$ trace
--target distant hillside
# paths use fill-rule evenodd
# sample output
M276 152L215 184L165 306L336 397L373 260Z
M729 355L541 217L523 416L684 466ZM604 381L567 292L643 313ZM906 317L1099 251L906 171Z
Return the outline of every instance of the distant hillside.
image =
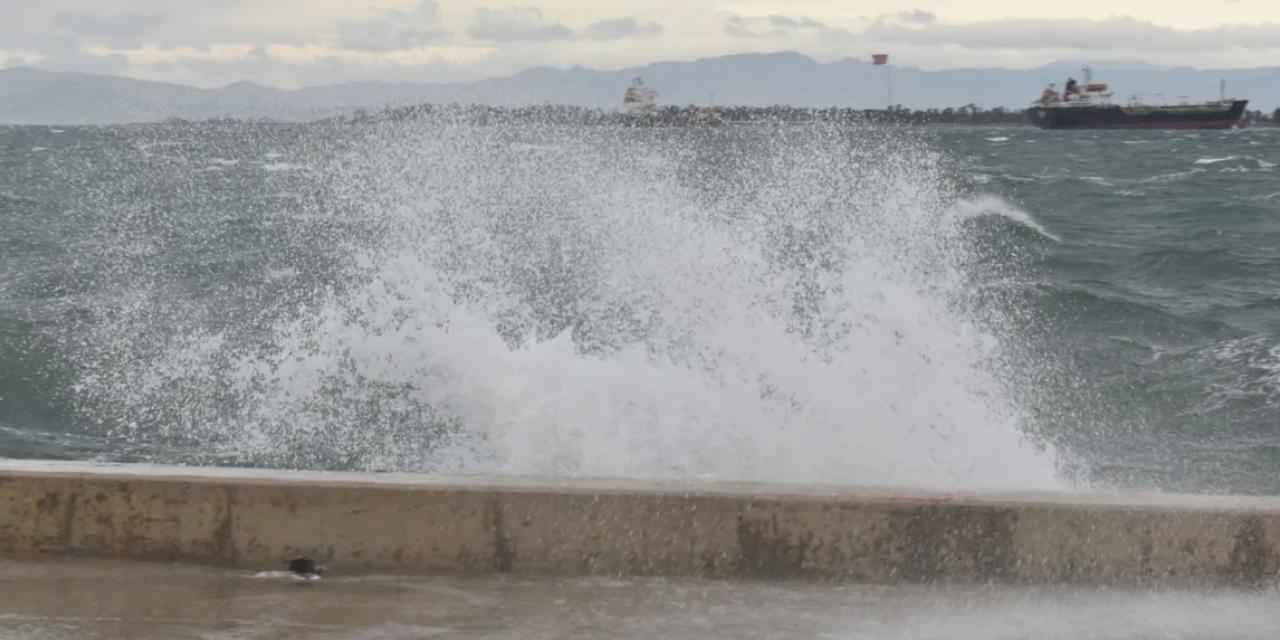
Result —
M94 124L157 121L170 117L197 119L222 117L306 120L355 110L423 103L471 103L507 106L550 103L611 108L619 105L624 89L636 75L659 90L662 104L681 104L835 106L874 109L886 105L886 68L850 59L823 64L797 53L783 53L722 56L685 62L664 62L614 71L599 71L577 67L566 69L534 68L508 77L469 83L351 83L283 90L243 82L212 90L108 76L17 68L0 70L0 124ZM989 69L923 70L906 67L892 67L893 102L915 109L973 104L982 107L1023 108L1051 81L1061 86L1069 74L1079 78L1079 63L1062 62L1030 70ZM1250 108L1270 111L1280 105L1280 67L1220 71L1159 67L1134 62L1094 63L1095 79L1109 81L1117 95L1199 99L1217 97L1219 80L1226 79L1229 93L1252 100Z

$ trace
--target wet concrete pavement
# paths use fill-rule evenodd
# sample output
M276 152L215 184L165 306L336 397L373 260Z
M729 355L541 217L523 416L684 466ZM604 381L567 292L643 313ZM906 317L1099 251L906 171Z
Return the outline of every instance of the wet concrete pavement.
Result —
M830 638L906 640L1029 639L1249 640L1280 637L1280 591L1158 592L1052 588L891 587L803 582L744 582L662 579L332 576L313 582L299 582L285 572L259 573L168 564L59 560L34 562L0 561L0 637L30 639L318 639L503 638Z

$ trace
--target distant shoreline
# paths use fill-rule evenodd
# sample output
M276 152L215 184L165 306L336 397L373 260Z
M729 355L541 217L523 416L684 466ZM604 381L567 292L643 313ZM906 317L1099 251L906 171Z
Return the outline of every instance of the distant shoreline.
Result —
M798 107L782 105L767 107L732 106L665 106L644 114L629 114L613 109L560 105L543 105L520 107L450 104L420 104L411 106L387 107L380 110L350 109L343 113L302 120L228 116L199 119L172 117L159 120L93 124L55 123L0 123L4 127L82 127L234 125L249 124L291 126L313 124L348 125L425 120L453 121L458 124L479 125L527 122L547 125L645 127L664 128L816 123L874 125L1000 127L1032 127L1024 111L999 107L984 109L973 104L941 109L909 109L899 106L889 109L860 109L848 107ZM1245 124L1251 127L1280 125L1277 115L1254 111L1246 113Z
M416 105L493 105L504 110L525 106L575 105L586 110L619 112L627 90L637 77L659 92L652 102L677 111L688 105L760 111L803 102L803 109L832 107L874 113L891 104L909 106L907 121L976 124L994 120L1012 124L1050 82L1059 82L1079 70L1086 60L1059 61L1032 68L922 69L895 65L892 96L887 93L885 68L849 58L823 63L792 50L717 56L692 60L656 60L651 64L615 69L534 67L511 75L461 82L397 81L340 81L286 88L241 81L221 86L201 87L121 76L20 67L0 68L0 122L15 124L102 125L161 121L171 116L197 121L223 117L299 122L336 118L363 108L373 113ZM1093 60L1092 67L1117 86L1117 99L1147 95L1159 103L1169 99L1208 100L1221 96L1221 81L1273 121L1280 102L1280 65L1232 69L1176 68L1122 61ZM958 115L963 108L983 104L976 114Z

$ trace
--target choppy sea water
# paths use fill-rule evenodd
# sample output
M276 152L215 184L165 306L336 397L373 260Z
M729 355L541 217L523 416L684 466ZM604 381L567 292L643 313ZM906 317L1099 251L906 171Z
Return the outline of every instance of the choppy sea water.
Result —
M663 130L421 121L377 124L142 126L107 128L0 127L0 456L298 468L697 478L945 487L1133 487L1204 492L1277 493L1280 481L1280 128L1219 132L1048 132L1025 128L890 128L802 125Z

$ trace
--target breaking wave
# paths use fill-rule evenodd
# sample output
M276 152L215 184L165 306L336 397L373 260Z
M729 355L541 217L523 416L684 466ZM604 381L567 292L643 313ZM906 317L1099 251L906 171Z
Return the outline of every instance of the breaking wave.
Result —
M719 130L677 137L659 131L577 130L496 124L480 128L419 121L341 132L345 142L305 160L323 183L326 199L289 223L300 229L337 218L347 230L331 250L340 278L310 283L288 303L245 294L254 303L217 323L158 268L94 312L101 321L76 344L81 373L76 389L79 411L116 436L185 461L298 467L580 476L674 477L944 487L1057 487L1053 452L1031 442L1004 368L1011 336L990 311L980 321L963 311L973 284L962 268L971 250L961 219L990 214L1005 216L1056 240L1027 214L996 198L962 199L940 154L902 134L812 126L761 131ZM277 271L307 283L308 262Z
M1034 219L1032 215L1001 198L990 195L959 199L948 212L953 220L961 220L977 218L985 216L997 216L1007 219L1032 230L1041 236L1055 242L1062 242L1061 238L1051 232Z

